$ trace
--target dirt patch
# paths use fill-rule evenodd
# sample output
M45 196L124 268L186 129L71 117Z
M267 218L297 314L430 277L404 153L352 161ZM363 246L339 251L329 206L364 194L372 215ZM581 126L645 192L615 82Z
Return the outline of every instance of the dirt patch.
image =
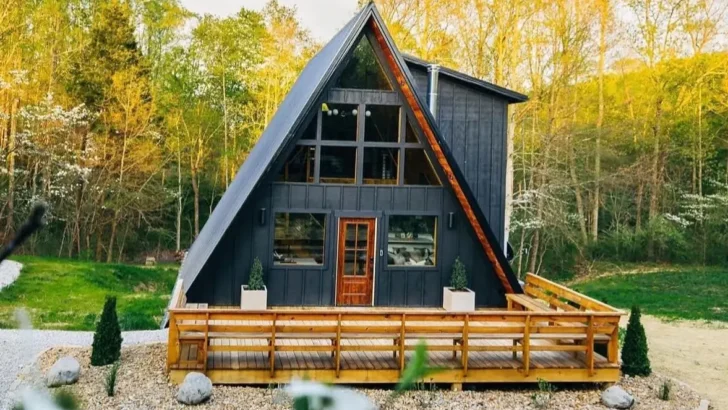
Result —
M642 316L642 322L647 334L649 346L649 354L653 371L682 381L710 400L713 408L717 410L728 410L728 354L725 349L725 344L728 339L728 324L720 324L690 321L667 321L651 316Z

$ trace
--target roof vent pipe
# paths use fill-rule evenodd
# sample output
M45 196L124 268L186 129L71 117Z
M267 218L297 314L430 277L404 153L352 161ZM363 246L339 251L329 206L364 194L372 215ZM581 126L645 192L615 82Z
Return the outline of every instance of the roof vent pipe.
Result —
M428 105L433 117L436 118L438 109L438 92L439 78L440 66L436 64L429 64L428 67Z

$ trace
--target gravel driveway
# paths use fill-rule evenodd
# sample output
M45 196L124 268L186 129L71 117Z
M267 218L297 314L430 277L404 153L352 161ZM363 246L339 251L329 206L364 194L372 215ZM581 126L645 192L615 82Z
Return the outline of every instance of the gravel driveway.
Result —
M3 402L8 395L9 390L17 378L18 374L42 352L50 347L59 346L91 346L93 339L93 332L30 330L0 329L0 380L0 408L3 408ZM122 332L124 346L146 343L167 341L167 330L154 330L152 331L138 331Z

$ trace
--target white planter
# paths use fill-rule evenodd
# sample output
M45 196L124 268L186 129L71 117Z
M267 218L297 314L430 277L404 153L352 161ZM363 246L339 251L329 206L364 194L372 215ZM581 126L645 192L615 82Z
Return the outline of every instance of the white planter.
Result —
M264 286L263 290L254 291L250 290L247 290L247 285L243 285L241 291L241 302L240 306L242 310L255 310L255 311L267 309L267 287Z
M468 289L465 291L455 291L448 287L444 287L443 290L443 307L446 311L455 312L471 312L475 311L475 294L472 290Z

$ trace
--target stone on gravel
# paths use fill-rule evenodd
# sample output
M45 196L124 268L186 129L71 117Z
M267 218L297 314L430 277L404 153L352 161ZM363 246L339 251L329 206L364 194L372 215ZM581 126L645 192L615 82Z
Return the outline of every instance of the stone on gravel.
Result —
M198 372L192 372L187 374L177 394L177 400L184 404L192 405L201 403L207 400L211 397L213 388L211 380L203 374Z
M696 409L699 410L709 410L710 406L710 401L706 399L702 399L704 400L701 400L698 408Z
M55 387L72 384L78 381L80 373L80 364L74 357L66 356L60 359L51 367L46 376L46 385L49 387Z
M603 392L602 393L601 398L602 404L609 408L620 409L629 409L634 403L634 398L628 393L624 389L617 385L610 387Z

